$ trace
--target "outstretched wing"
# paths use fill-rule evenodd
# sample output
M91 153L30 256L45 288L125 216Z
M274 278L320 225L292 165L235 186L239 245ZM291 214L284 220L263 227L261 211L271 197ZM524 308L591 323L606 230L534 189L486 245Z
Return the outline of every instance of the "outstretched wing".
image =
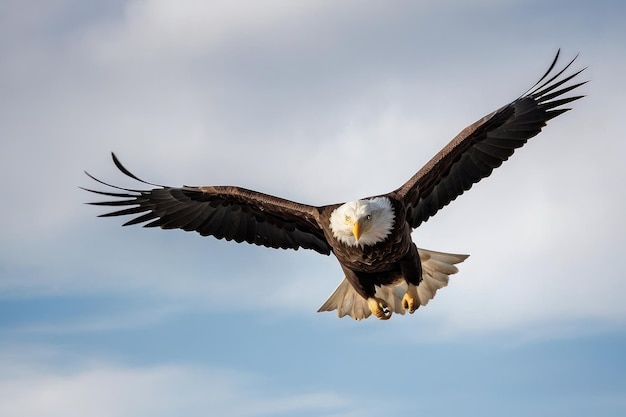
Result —
M118 198L119 200L89 203L93 205L121 207L125 208L99 216L101 217L139 215L126 222L123 226L147 222L144 227L160 227L164 229L180 229L197 232L204 236L213 236L219 239L234 240L273 248L294 249L312 249L327 256L332 251L318 223L319 212L317 208L234 186L194 186L170 187L149 183L138 178L124 167L113 153L114 164L126 175L145 184L156 187L148 190L127 189L108 184L86 173L89 177L102 184L119 190L122 192L100 191L84 188L87 191L106 196Z
M477 121L463 130L408 181L394 193L403 198L408 208L407 220L414 229L481 179L490 175L494 168L499 166L513 154L515 149L521 147L531 138L538 134L545 125L547 121L569 110L561 107L584 96L562 96L586 82L582 82L571 85L564 85L582 72L584 68L567 76L565 72L577 58L572 59L564 68L553 75L559 55L559 50L548 70L534 86L519 98Z

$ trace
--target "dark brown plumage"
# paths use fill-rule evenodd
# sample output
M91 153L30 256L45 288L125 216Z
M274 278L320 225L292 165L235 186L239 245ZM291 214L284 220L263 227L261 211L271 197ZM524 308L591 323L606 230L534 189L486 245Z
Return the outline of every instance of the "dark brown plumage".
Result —
M121 188L105 183L88 174L92 179L119 191L85 190L119 200L90 203L96 205L121 207L100 217L137 215L123 225L145 223L145 227L177 228L223 239L283 249L311 249L326 255L333 253L339 261L350 286L342 284L320 310L337 309L340 316L348 314L356 318L368 317L369 311L362 306L367 303L371 312L381 318L388 318L392 311L401 312L405 309L411 312L434 296L434 292L446 284L448 275L457 271L454 265L466 257L416 249L410 232L481 179L488 176L529 139L537 135L549 120L569 110L561 106L583 97L564 95L585 83L566 84L585 69L564 75L576 58L559 71L553 74L559 56L558 52L549 69L533 87L519 98L468 126L401 187L382 196L391 207L391 230L368 243L361 243L355 229L355 238L342 236L336 229L343 218L331 226L331 216L345 204L314 207L235 186L199 186L167 187L143 181L127 170L113 153L114 164L127 176L155 188L145 190ZM354 220L345 215L345 225L366 222L375 214L368 214L361 219ZM369 205L373 196L359 201L368 204L367 213L379 213ZM398 307L398 288L407 293L402 299L402 308ZM422 283L423 269L425 274L439 282Z

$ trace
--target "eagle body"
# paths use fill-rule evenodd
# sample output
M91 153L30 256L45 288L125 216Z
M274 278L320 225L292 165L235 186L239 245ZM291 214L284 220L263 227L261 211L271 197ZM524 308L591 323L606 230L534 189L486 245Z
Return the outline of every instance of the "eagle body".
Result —
M112 154L114 163L123 174L152 187L147 189L122 188L104 182L87 173L93 180L111 188L106 191L83 188L90 192L114 198L89 204L118 207L100 217L134 215L124 226L143 223L145 227L194 231L204 236L282 249L310 249L325 255L334 254L342 268L344 279L318 311L337 311L339 318L348 315L356 319L366 318L373 314L380 319L387 319L394 313L414 312L418 307L426 305L458 270L455 265L465 260L467 255L445 253L418 248L412 240L412 231L497 168L530 139L538 134L549 120L569 110L563 106L582 97L566 95L586 82L570 83L584 68L566 75L575 58L559 70L554 70L559 57L559 51L548 70L533 87L516 99L465 128L403 185L389 193L348 202L323 206L312 206L236 186L192 186L172 187L149 183L135 176Z
M322 208L320 219L320 226L324 230L325 236L342 268L346 278L360 295L365 298L374 297L377 285L390 285L403 278L414 285L418 285L421 279L421 263L416 249L411 237L411 229L405 219L406 215L406 208L402 202L390 195L383 197L389 201L393 215L394 223L388 236L379 242L369 245L347 245L334 236L331 226L330 218L332 213L340 207L333 206ZM363 200L366 204L368 199Z
M356 271L371 273L389 271L407 252L412 242L411 235L411 229L405 220L406 209L401 201L392 198L386 197L390 202L392 212L394 216L393 225L388 236L384 239L373 244L367 245L358 244L354 245L346 245L334 236L330 224L329 208L323 208L320 217L320 226L324 231L325 236L331 247L333 253L341 264ZM331 205L330 210L338 210ZM368 202L367 198L361 201Z

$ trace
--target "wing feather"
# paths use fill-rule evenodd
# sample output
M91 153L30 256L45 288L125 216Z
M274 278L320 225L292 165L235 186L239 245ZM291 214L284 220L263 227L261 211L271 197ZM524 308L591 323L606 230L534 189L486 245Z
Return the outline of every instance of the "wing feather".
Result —
M403 199L408 208L407 220L414 229L464 192L470 189L475 183L488 176L531 138L537 135L549 120L569 110L563 106L584 97L580 95L570 96L563 96L586 83L580 82L570 85L565 85L582 72L585 68L563 77L576 59L576 57L554 74L560 51L556 55L548 70L533 87L517 99L479 120L462 131L407 182L394 192Z
M160 227L164 229L181 229L187 231L195 231L204 236L213 236L219 239L234 240L273 248L294 249L302 248L311 249L323 254L330 254L331 249L318 222L320 210L316 207L302 204L238 187L228 186L184 187L168 187L147 182L137 177L124 167L116 156L112 154L113 162L122 173L135 180L157 188L141 190L119 187L104 182L87 173L89 177L101 184L123 192L84 189L99 195L116 198L116 200L93 202L92 205L116 207L120 209L107 213L101 214L100 217L108 217L137 215L126 222L123 226L145 223L143 227Z

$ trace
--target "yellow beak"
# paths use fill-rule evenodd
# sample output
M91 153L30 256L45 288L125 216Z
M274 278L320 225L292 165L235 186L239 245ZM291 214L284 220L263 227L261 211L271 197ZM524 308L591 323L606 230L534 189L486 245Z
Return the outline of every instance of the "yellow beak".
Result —
M355 222L352 229L354 237L355 237L356 241L358 241L361 235L361 226L359 222Z

